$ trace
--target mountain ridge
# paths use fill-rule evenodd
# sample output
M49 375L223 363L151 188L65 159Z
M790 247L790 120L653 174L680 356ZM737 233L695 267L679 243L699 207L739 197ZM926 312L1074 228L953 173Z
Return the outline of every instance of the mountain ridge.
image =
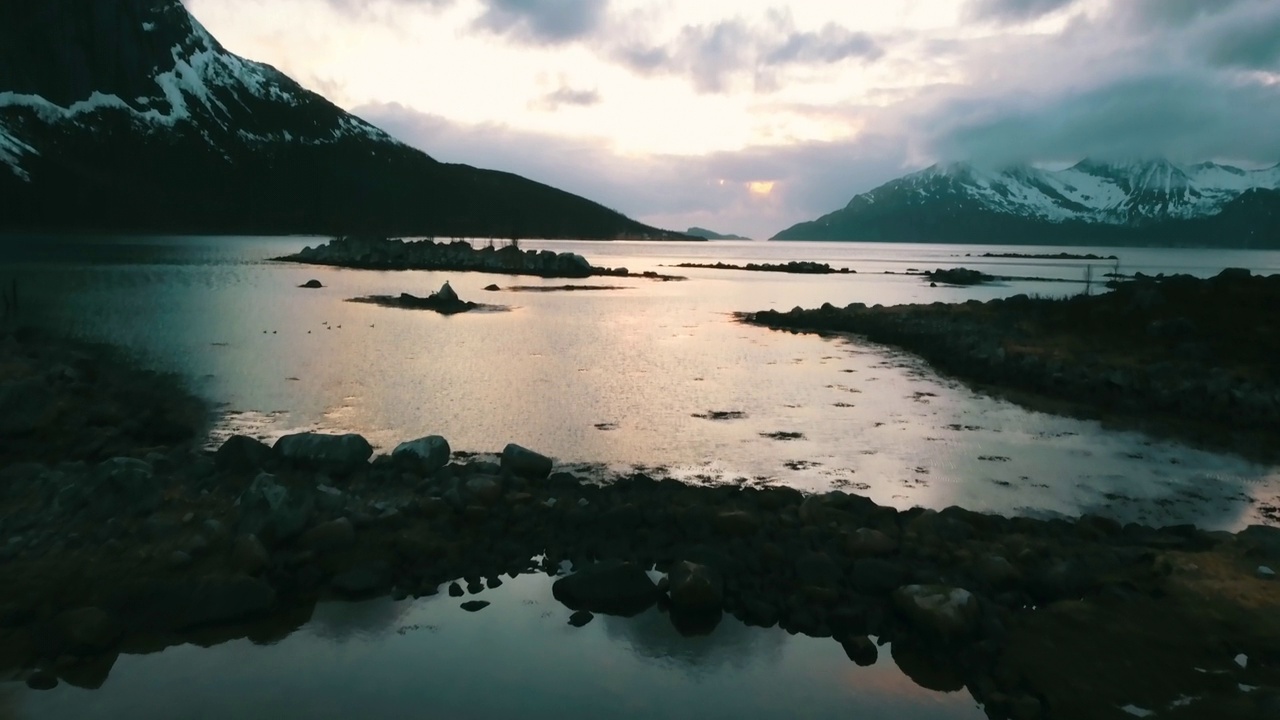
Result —
M969 163L940 163L896 179L853 197L843 208L779 232L774 240L857 240L899 242L985 242L1015 244L1198 244L1218 246L1241 245L1256 247L1280 246L1280 236L1270 224L1272 195L1264 192L1238 203L1247 192L1280 190L1280 165L1251 170L1210 162L1182 165L1163 159L1109 163L1088 158L1062 170L1047 170L1024 164L992 170ZM1214 220L1231 208L1229 218ZM1192 231L1208 234L1197 239Z
M0 4L0 188L15 209L0 219L0 230L339 234L355 232L415 235L607 239L684 237L639 223L590 200L505 172L441 163L304 88L273 67L231 54L176 0L46 0L41 3Z

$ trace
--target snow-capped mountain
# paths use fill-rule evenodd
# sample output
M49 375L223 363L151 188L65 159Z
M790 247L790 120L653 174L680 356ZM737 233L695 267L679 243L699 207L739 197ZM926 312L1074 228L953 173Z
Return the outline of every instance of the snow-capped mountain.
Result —
M1182 236L1183 232L1200 228L1236 204L1248 206L1250 214L1259 214L1259 227L1251 228L1238 209L1227 216L1237 218L1231 232L1244 234L1238 238L1207 237L1204 244L1280 245L1280 237L1273 237L1266 223L1275 221L1265 208L1280 195L1280 165L1252 171L1209 162L1184 166L1164 160L1119 163L1085 160L1071 167L1054 171L1023 165L993 170L966 163L939 164L890 182L852 199L844 209L782 231L774 239L872 240L895 241L1050 243L1130 242L1161 243L1161 234L1180 243L1196 241Z
M45 0L0 3L0 194L13 201L0 217L0 229L111 229L222 232L382 232L404 234L603 238L665 235L584 199L513 175L438 162L305 89L272 67L231 54L176 0Z

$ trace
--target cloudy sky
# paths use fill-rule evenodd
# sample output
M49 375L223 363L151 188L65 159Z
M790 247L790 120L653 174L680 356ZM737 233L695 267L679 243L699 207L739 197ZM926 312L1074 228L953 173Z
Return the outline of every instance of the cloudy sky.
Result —
M936 161L1069 163L1086 156L1124 158L1163 156L1184 161L1212 159L1257 165L1280 161L1280 1L1255 0L697 0L184 0L195 16L232 51L269 64L439 160L509 170L589 197L645 222L676 229L694 225L761 238L844 205L853 195Z

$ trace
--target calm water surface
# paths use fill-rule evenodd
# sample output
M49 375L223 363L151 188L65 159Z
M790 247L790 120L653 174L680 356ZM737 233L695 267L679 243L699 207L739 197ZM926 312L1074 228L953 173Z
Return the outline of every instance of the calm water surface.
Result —
M1019 293L1064 294L1083 291L1083 282L1009 282L974 288L930 287L918 278L883 273L963 265L1003 275L1083 279L1090 264L1096 278L1115 267L1111 261L1035 261L965 257L1008 247L818 243L529 243L525 246L581 252L596 264L648 271L685 261L763 262L809 259L858 270L856 275L814 276L689 269L685 283L612 278L590 282L626 286L619 290L584 292L483 292L485 286L561 285L566 281L472 273L358 271L276 263L266 260L322 241L317 238L0 239L0 263L21 279L24 302L80 335L124 344L153 366L178 372L221 408L217 437L240 431L268 438L300 430L359 431L385 452L402 440L438 432L458 450L493 452L512 441L543 451L563 462L658 468L691 480L786 484L804 489L846 488L899 507L960 505L979 510L1038 514L1094 512L1157 524L1192 522L1211 528L1236 528L1261 519L1257 507L1280 496L1280 470L1082 421L1037 413L975 393L936 375L912 356L869 343L775 332L734 322L733 311L860 302L885 304L995 298ZM1213 274L1230 265L1280 273L1280 252L1065 248L1070 253L1118 254L1121 272ZM509 306L511 311L443 316L345 301L361 295L431 292L447 280L466 299ZM714 421L693 417L714 410L745 412L743 420ZM803 433L803 439L783 442L761 436L776 431ZM320 291L295 287L312 277L326 284Z
M26 313L78 335L124 345L154 367L179 373L220 408L217 437L242 431L266 438L305 429L360 432L385 452L400 440L438 432L460 450L495 452L510 440L549 453L563 463L659 468L693 481L785 484L805 489L847 488L899 507L962 505L973 509L1046 515L1097 512L1128 520L1235 528L1258 520L1259 502L1278 502L1280 470L1082 421L1029 412L940 378L911 356L865 342L780 333L734 323L733 311L831 304L960 301L1029 293L1059 295L1083 291L1083 283L1017 281L975 288L930 288L918 278L884 273L962 265L998 274L1081 281L1090 263L967 258L1006 247L791 243L529 243L525 246L580 252L598 265L686 274L685 283L609 278L621 290L570 293L484 292L484 285L560 285L566 281L467 273L356 271L273 263L317 238L0 238L0 281L17 276ZM632 619L602 617L578 630L564 624L569 612L551 599L548 579L525 576L483 593L494 605L476 614L463 613L452 598L321 605L300 629L268 645L238 639L203 649L189 644L118 659L105 686L93 692L63 685L47 694L0 683L0 717L40 718L613 717L849 717L980 718L969 695L926 692L897 670L885 646L876 667L857 668L834 642L745 627L727 617L708 638L680 638L657 610ZM1067 248L1068 252L1118 253L1121 272L1212 274L1229 265L1280 273L1280 253ZM431 292L448 280L463 298L510 306L510 310L448 317L347 302L352 296ZM795 258L852 267L856 276L806 276L665 268L678 262L784 262ZM714 410L741 411L744 419L717 422L692 416ZM804 438L784 443L761 436L774 431L800 432ZM295 287L312 277L326 284L320 291ZM1094 278L1116 266L1092 262Z

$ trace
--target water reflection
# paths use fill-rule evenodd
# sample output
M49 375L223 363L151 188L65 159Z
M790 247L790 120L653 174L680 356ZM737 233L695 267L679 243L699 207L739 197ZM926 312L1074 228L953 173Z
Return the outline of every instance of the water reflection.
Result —
M86 691L64 685L46 693L0 685L15 707L17 718L263 718L401 718L405 717L496 718L773 718L899 717L908 720L982 718L968 693L938 694L916 687L899 672L886 652L873 667L857 668L833 640L791 636L779 629L748 628L727 615L708 637L682 639L656 608L632 619L601 617L581 628L567 626L569 611L551 598L549 577L525 574L480 595L493 605L474 614L459 610L460 599L441 596L401 602L382 599L350 604L320 604L311 623L270 645L235 639L205 649L188 643L151 654L123 654L100 690Z
M737 324L730 313L755 308L980 299L1029 292L1069 293L1072 285L1020 283L973 288L931 288L917 279L879 272L934 265L1007 266L1015 261L963 257L985 248L771 243L642 244L561 244L607 265L643 270L714 256L729 263L810 259L860 269L857 275L816 277L690 269L690 281L670 283L618 278L629 290L587 293L520 293L510 313L447 317L344 302L349 297L435 289L448 279L464 298L492 298L482 288L499 277L472 273L378 272L273 264L266 259L320 241L313 238L156 238L99 242L70 238L32 240L0 239L0 259L21 273L26 306L53 325L126 346L156 367L178 371L225 412L220 432L244 432L268 439L303 429L360 432L384 452L403 439L439 432L457 449L493 453L512 440L568 462L601 462L620 470L658 466L687 481L784 484L807 490L845 489L897 507L958 505L984 511L1074 515L1087 508L1122 520L1230 529L1265 520L1260 503L1280 503L1280 469L1082 421L1029 411L939 377L915 357L863 342L776 332ZM1119 250L1127 271L1212 273L1225 264L1280 270L1280 253ZM1076 272L1065 265L1040 263L1020 274ZM741 419L711 420L693 417L711 410L742 412ZM295 287L313 276L326 285L317 291ZM801 436L785 442L768 436L781 431ZM520 284L559 283L524 278Z

